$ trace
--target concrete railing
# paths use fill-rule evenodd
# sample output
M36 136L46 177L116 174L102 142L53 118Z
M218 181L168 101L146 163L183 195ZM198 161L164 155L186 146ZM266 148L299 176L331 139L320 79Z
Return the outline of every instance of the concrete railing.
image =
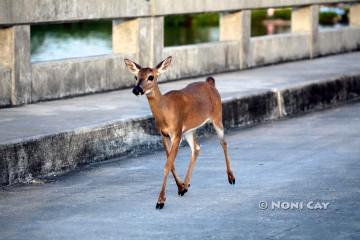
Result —
M174 55L173 69L167 73L163 80L170 80L227 71L237 70L281 62L314 57L360 49L360 1L350 0L254 0L250 1L228 0L206 0L200 1L186 0L173 2L169 0L0 0L0 106L13 106L40 101L128 87L133 84L133 79L125 69L122 61L124 57L134 59L144 66L152 66L166 56ZM34 63L30 63L30 26L34 24L74 21L92 20L95 19L113 19L113 54L103 56ZM220 12L220 42L171 47L164 47L164 16L174 14L202 13L203 12ZM251 38L250 33L251 28L250 17L250 9L265 8L270 7L292 7L291 33ZM350 26L339 29L320 31L318 27L319 5L339 2L350 3Z

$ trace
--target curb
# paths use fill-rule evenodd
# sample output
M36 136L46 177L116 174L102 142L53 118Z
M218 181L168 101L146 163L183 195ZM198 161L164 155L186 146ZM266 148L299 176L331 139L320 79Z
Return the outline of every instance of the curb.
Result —
M34 177L43 177L67 172L85 164L103 161L111 158L129 156L149 152L162 147L161 140L155 127L154 119L150 116L124 121L106 123L100 126L94 126L56 134L35 137L30 139L25 139L19 142L0 145L0 154L2 158L0 162L0 185L6 185L21 182L29 182ZM223 121L226 129L253 125L290 116L294 116L331 107L350 101L360 99L360 75L351 74L339 78L322 81L317 81L284 89L270 90L243 97L223 99ZM210 124L198 130L198 135L202 136L214 133Z

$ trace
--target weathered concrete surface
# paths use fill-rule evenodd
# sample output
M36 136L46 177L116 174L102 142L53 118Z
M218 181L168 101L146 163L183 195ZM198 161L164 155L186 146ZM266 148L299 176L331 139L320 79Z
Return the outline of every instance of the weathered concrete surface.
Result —
M313 21L308 20L307 28L303 29L295 24L294 33L252 38L250 40L249 29L250 14L246 11L222 17L221 26L221 42L163 48L163 17L157 17L141 18L124 22L122 20L114 21L114 32L113 36L114 54L103 56L45 62L30 64L30 33L29 26L17 26L0 30L0 57L0 65L12 69L11 106L27 103L31 103L123 88L131 85L129 72L124 67L123 58L132 58L144 66L148 65L153 66L162 59L170 55L174 57L174 65L172 70L166 74L162 81L171 80L254 67L324 55L360 49L360 27L355 27L317 32L312 24ZM231 33L229 29L233 29L236 24L240 25L241 31ZM6 101L1 101L0 106L7 106ZM313 8L307 8L312 10L306 11L313 13ZM124 34L130 38L121 38ZM128 42L134 42L126 48ZM283 51L285 44L287 49Z
M194 172L189 191L184 197L179 197L173 179L169 176L166 207L160 211L155 210L155 204L162 176L165 154L161 151L135 158L126 158L99 165L91 165L82 170L53 180L44 185L27 185L3 188L0 192L0 239L8 240L37 239L90 239L238 239L360 239L360 196L359 192L360 180L360 133L355 130L360 128L360 102L338 108L297 118L269 123L260 126L227 133L230 154L237 179L235 187L228 185L225 170L225 165L221 148L216 137L200 140L201 150ZM258 205L260 201L302 202L306 203L310 201L330 202L328 208L321 210L312 210L305 208L301 210L261 210ZM189 158L189 147L181 148L175 163L179 173L183 177Z
M114 55L37 63L32 64L31 102L35 102L99 92L127 87L131 84L131 77L123 63L123 58L140 59L139 63L144 66L152 66L169 55L173 56L173 66L172 71L167 72L162 81L166 81L227 71L232 71L249 67L255 67L313 57L316 49L316 54L323 55L338 53L360 49L360 28L352 27L320 32L316 44L308 33L297 33L258 37L235 41L234 38L240 38L240 32L234 35L223 33L221 42L162 48L163 38L162 26L163 18L143 18L120 23L114 22ZM247 24L245 18L249 13L233 17L245 26L241 36L248 35ZM130 39L119 40L119 35L126 34ZM125 49L126 41L131 39L134 43ZM152 38L151 29L156 32ZM312 46L319 43L319 48ZM228 26L232 20L228 19ZM286 52L282 49L286 45ZM157 43L151 48L153 42ZM223 26L226 20L222 20Z
M350 51L356 49L360 50L360 27L349 27L336 30L328 29L330 30L324 30L319 32L318 49L318 53L317 51L318 56Z
M85 163L104 160L116 156L121 156L129 152L141 152L160 146L159 141L145 97L137 98L131 94L131 90L122 90L116 92L30 105L19 108L5 109L0 110L0 177L1 184L13 183L17 181L22 181L31 175L35 176L46 175L55 172L68 170ZM239 72L215 75L216 85L220 92L224 104L224 122L227 128L249 125L309 111L321 109L351 100L358 99L360 95L360 70L358 65L360 53L354 53L309 61L297 62ZM163 84L159 87L165 92L171 89L179 89L191 82L199 80L205 80L200 78ZM204 130L209 131L210 127Z
M271 35L252 38L250 42L251 43L250 47L249 64L250 67L255 67L288 61L292 61L311 57L310 56L310 44L308 38L309 38L308 34L304 33L290 33L292 34ZM284 52L284 46L286 46L286 50Z
M90 1L86 0L49 0L40 2L36 0L0 0L0 25L9 25L23 23L57 22L86 20L97 19L109 19L142 16L146 16L151 14L151 1L145 1L139 0L135 1L131 0L94 0Z
M243 19L245 15L238 13L231 17L227 16L228 20L222 19L222 35L220 40L225 40L220 42L174 47L166 47L163 51L163 59L171 54L176 62L172 71L166 74L166 80L178 79L180 78L241 69L249 67L257 67L277 63L315 57L344 52L352 51L360 49L360 27L348 27L334 30L318 31L317 25L313 24L315 16L314 9L309 7L308 10L312 15L308 17L308 24L303 28L295 24L293 33L250 38L245 41L246 33L246 21ZM224 25L226 24L231 26L232 21L237 21L243 25L243 33L235 32L231 35ZM243 34L242 40L236 41L240 34ZM286 51L283 50L286 45Z
M306 32L307 34L309 46L309 52L310 58L317 56L318 49L319 43L318 39L319 25L319 9L320 11L319 5L310 5L312 6L307 6L299 8L292 9L291 20L291 28L292 32Z
M154 0L150 1L142 0L73 0L49 0L39 3L38 0L0 0L0 25L8 25L29 23L54 22L75 21L97 19L105 19L126 18L148 16L159 16L173 14L183 14L209 12L221 12L259 8L300 6L304 5L336 3L341 2L357 2L357 0L284 0L280 1L276 0L255 0L249 1L227 0L219 4L219 0L204 0L200 3L192 0L185 0L176 2L176 4L169 4L168 0Z
M164 45L164 17L148 17L146 18L140 18L125 20L117 20L113 21L113 30L112 34L113 44L113 52L131 56L131 54L135 56L133 60L142 66L154 66L161 61L163 47Z
M216 12L225 11L223 12L232 11L265 8L277 8L292 7L312 5L316 5L336 3L343 2L345 3L350 2L358 2L358 0L350 1L315 0L255 0L249 1L227 0L220 3L218 0L205 0L201 2L197 2L192 0L185 0L181 1L181 4L167 4L167 0L155 0L154 3L154 12L161 15L174 14L200 13L205 12Z
M10 106L11 104L11 71L9 68L1 67L0 65L0 107L3 106Z
M22 25L20 26L16 26L5 28L0 28L0 67L10 68L11 72L11 82L10 80L11 88L10 97L11 105L15 106L25 104L30 102L31 94L31 84L32 78L31 78L30 55L30 25ZM5 89L9 83L5 83L4 85ZM0 83L1 88L3 83ZM0 106L4 105L0 103Z
M248 57L250 49L251 27L251 11L247 10L243 10L245 11L240 11L228 13L224 13L220 15L220 21L219 26L220 32L219 41L238 41L239 46L239 52L234 52L234 54L239 54L239 69L243 69L249 67Z
M173 56L173 70L166 72L164 80L171 80L185 78L189 78L189 77L215 73L220 72L235 70L239 69L240 65L240 46L238 42L234 41L228 41L224 42L208 43L184 46L168 47L164 48L163 53L163 58L169 56Z
M124 58L129 58L138 62L143 66L150 66L154 66L164 58L171 55L174 60L173 69L161 81L171 80L220 72L239 69L240 64L239 60L240 56L239 44L235 41L192 45L184 47L171 47L163 49L154 45L158 45L162 46L163 36L158 24L163 22L161 18L154 18L155 23L151 23L150 19L139 19L135 25L140 24L145 31L139 31L128 35L134 35L140 43L146 42L148 44L136 44L128 49L124 49L125 44L118 41L118 38L114 36L114 43L116 42L120 45L115 48L115 54L104 56L69 59L46 62L33 63L32 66L31 102L35 103L40 101L58 99L68 97L129 87L133 82L133 78L125 67ZM151 29L157 29L152 42L149 38ZM120 25L124 28L127 23L115 24L114 28L121 32ZM146 62L151 62L151 65L147 65ZM142 59L140 62L135 59Z
M350 18L349 18L351 27L352 26L356 26L359 27L360 25L360 3L355 3L350 6L349 14Z
M39 63L32 64L32 75L33 77L31 93L31 98L32 102L36 102L41 101L66 97L75 96L102 91L117 89L132 86L132 81L131 76L125 68L123 60L124 56L123 55L113 54L113 55L97 57L91 57L79 59L63 60ZM127 57L134 59L136 55L128 53Z
M360 97L360 76L354 76L349 75L342 78L335 78L332 80L324 81L320 81L309 84L305 86L299 86L292 88L285 89L281 91L281 96L283 103L283 108L284 114L289 115L293 115L299 113L307 112L311 110L322 109L333 105L340 102L344 102L352 99Z

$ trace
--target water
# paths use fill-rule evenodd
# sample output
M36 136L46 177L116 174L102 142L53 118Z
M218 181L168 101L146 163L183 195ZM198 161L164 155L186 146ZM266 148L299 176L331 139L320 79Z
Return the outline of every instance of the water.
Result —
M164 45L167 46L171 46L184 45L201 43L208 42L215 42L219 41L219 27L193 27L189 28L183 27L178 27L176 28L165 28L164 35L165 33L164 40Z
M112 53L112 41L111 37L112 33L111 21L107 22L92 22L84 23L62 24L54 24L48 25L32 26L31 31L31 61L35 62L55 60L70 58L92 56L108 54ZM183 45L219 41L219 27L193 27L189 28L181 27L176 28L165 28L164 46L170 46ZM266 26L257 26L253 34L254 36L267 34ZM289 29L283 28L276 28L276 33L286 32Z
M112 25L111 21L107 21L103 22L74 23L44 25L34 26L31 27L31 61L33 62L55 60L68 58L92 56L108 54L112 53L112 41L111 37L112 33Z
M73 23L69 24L57 24L32 26L31 31L31 62L35 62L55 60L79 57L83 57L110 54L112 51L112 25L111 21L101 21L99 22ZM164 33L164 42L165 46L171 46L193 44L207 42L214 42L219 41L219 27L195 27L187 28L183 27L171 28L166 27ZM290 31L290 23L283 22L279 25L271 23L265 25L261 23L253 25L251 34L253 37L272 34L286 33ZM344 25L336 25L335 27L341 27ZM321 28L329 28L328 26Z

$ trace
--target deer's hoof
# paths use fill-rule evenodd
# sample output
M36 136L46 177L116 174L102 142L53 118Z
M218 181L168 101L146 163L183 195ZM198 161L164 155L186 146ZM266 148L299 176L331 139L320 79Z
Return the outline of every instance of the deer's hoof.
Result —
M182 187L185 187L185 183L184 184L183 182ZM188 185L188 189L190 186L190 182Z
M163 209L164 205L164 203L157 203L156 205L156 209L160 209L158 210Z
M178 191L178 195L180 196L184 196L184 195L188 190L186 188L182 189L184 190Z
M234 185L235 183L235 178L229 178L228 180L231 185Z

